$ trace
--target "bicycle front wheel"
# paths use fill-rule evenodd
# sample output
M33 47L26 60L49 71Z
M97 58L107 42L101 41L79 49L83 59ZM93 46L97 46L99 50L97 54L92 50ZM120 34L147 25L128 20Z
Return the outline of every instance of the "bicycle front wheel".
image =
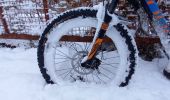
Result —
M81 9L72 10L64 13L59 16L55 19L47 26L42 35L39 42L38 49L38 62L40 70L43 76L47 83L51 83L74 82L78 81L82 82L102 84L115 83L120 86L124 86L128 85L129 81L134 73L135 68L137 60L136 56L137 52L134 40L125 28L121 24L117 24L107 31L107 35L102 45L97 52L96 59L99 60L100 64L94 68L90 68L82 67L81 64L82 59L86 56L90 50L91 45L97 25L97 17L96 19L97 10L89 8L83 8L85 9L79 8Z

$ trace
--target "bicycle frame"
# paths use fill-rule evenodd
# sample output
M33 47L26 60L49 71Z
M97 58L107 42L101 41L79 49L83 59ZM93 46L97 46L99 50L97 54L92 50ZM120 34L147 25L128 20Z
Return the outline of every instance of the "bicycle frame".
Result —
M147 4L149 9L155 18L159 23L160 27L163 29L163 33L165 33L165 35L169 33L170 32L170 28L167 23L163 15L162 14L162 13L159 8L158 5L155 0L145 0L146 4ZM161 36L160 34L159 36Z

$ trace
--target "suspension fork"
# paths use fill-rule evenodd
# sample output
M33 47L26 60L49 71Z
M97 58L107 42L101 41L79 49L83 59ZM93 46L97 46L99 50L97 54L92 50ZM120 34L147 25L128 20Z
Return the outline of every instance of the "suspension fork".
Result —
M88 54L87 60L89 60L95 57L97 52L99 48L102 44L104 38L106 34L107 28L108 30L109 25L112 20L112 17L108 14L113 14L118 2L118 0L111 0L111 2L106 5L105 13L104 18L104 19L99 30L98 35L93 45L91 50Z

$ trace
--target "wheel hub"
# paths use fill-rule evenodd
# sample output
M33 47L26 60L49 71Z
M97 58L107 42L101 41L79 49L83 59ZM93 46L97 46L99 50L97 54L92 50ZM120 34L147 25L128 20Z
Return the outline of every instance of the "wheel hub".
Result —
M82 63L81 64L82 67L89 69L94 69L92 70L98 69L98 67L101 63L101 62L98 58L94 57L94 58L86 61Z

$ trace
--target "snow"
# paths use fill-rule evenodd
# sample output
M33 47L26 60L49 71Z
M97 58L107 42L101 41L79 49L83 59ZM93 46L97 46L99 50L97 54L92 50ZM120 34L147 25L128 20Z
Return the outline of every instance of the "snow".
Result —
M1 27L0 28L0 33L4 32L3 31Z
M130 83L127 87L122 88L112 85L104 85L90 84L78 82L74 83L49 85L46 84L39 70L37 60L37 49L35 48L28 49L20 48L12 49L0 48L0 86L0 99L3 100L115 100L170 100L170 80L168 80L162 75L162 71L166 64L166 59L156 59L152 62L147 62L140 59L139 61L139 65L136 69L136 72L132 79ZM52 39L48 41L50 43L55 44L54 40L55 41L61 37L61 36L56 37L52 38L58 33L55 31L48 37L51 37ZM59 33L66 33L64 29L60 27L65 24L68 30L69 22L61 24L58 28L60 29ZM89 25L95 26L96 24L93 25L92 21ZM76 26L81 23L76 23L75 27ZM47 59L51 60L54 58L49 58ZM49 66L53 65L51 62ZM31 4L27 7L30 8ZM49 54L53 55L50 51ZM54 45L51 45L52 49ZM72 23L71 21L70 19L70 23ZM86 20L83 21L86 22Z
M36 54L37 52L36 48L28 49L19 48L13 49L0 48L0 85L0 96L1 100L170 100L169 96L170 94L170 80L167 80L162 74L162 70L165 64L166 59L156 59L152 62L147 62L140 59L139 64L140 65L136 68L136 72L130 83L127 87L123 88L117 87L117 86L89 84L83 83L79 83L63 85L46 85L44 80L41 75L38 67Z
M37 47L38 45L38 40L26 40L12 39L0 39L0 43L6 43L8 45L19 47L26 48Z

